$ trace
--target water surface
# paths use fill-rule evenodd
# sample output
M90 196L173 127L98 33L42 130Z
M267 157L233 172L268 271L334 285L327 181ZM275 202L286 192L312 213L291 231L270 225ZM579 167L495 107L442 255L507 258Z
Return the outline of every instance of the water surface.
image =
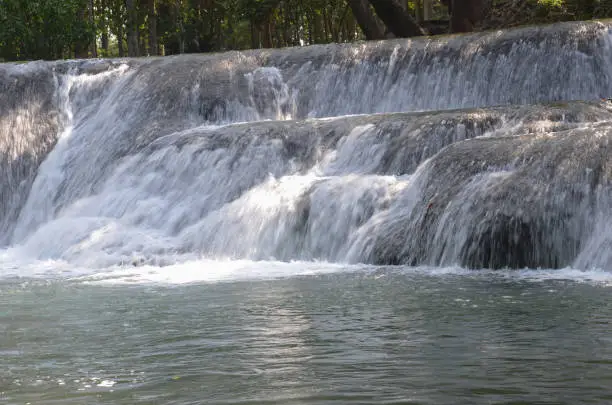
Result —
M95 282L72 279L6 279L0 282L0 399L6 404L199 404L375 404L605 403L612 400L612 338L609 334L612 310L609 298L612 277L603 272L472 272L449 269L372 268L349 272L192 284Z

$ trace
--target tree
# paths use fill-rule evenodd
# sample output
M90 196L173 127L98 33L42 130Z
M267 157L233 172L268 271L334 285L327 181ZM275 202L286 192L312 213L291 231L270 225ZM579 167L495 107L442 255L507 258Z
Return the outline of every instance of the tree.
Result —
M148 51L149 55L158 55L159 53L157 38L157 21L156 0L147 0L148 11L147 22L149 34L148 41Z
M397 0L370 0L370 2L375 9L376 13L394 35L398 37L413 37L426 35L426 32L417 23L404 6Z
M108 15L108 28L111 34L112 33L116 40L117 52L114 54L120 57L125 56L125 33L124 26L126 19L126 15L125 0L104 0L107 5L106 11Z
M133 57L139 56L138 35L138 15L136 7L134 0L125 0L125 2L127 13L127 24L128 52L128 56Z
M480 21L484 13L484 0L449 0L450 25L451 32L457 33L462 32L472 32L475 24Z
M423 0L423 17L425 21L429 21L433 19L433 14L434 16L433 9L433 1L431 0Z
M0 0L0 60L56 59L72 57L118 56L130 56L222 51L236 49L295 46L333 42L347 42L362 38L377 40L392 36L407 37L424 35L426 31L432 33L460 32L563 20L599 18L612 16L612 0L347 0ZM484 3L491 4L492 9L485 14ZM514 7L517 1L523 5L519 8ZM446 19L446 7L450 13Z
M1 0L0 5L0 58L9 60L48 59L58 59L72 56L72 52L79 48L84 50L79 54L84 57L88 57L87 50L93 39L94 30L87 17L87 0L40 0L34 1L12 0Z
M97 46L95 38L96 27L95 20L95 15L94 0L89 0L88 6L89 24L92 29L92 37L90 41L91 49L91 53L92 57L96 58L98 57Z
M348 2L353 14L365 36L369 40L379 40L385 38L385 27L384 25L371 10L370 5L367 0L348 0Z

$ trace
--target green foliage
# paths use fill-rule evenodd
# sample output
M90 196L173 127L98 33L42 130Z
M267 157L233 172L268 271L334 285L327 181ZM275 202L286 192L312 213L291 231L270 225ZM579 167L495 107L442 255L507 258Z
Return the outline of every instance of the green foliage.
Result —
M87 7L86 0L1 0L0 5L0 57L9 60L40 59L57 59L66 56L75 44L88 44L93 36L93 30L89 23L80 16Z
M168 54L188 52L205 52L266 47L281 47L320 43L353 41L364 38L346 0L135 0L131 3L124 0L0 0L0 60L57 59L71 57L84 57L96 55L107 57L127 55L128 35L132 38L131 47L138 45L137 54L145 55L149 52ZM612 0L488 0L493 5L481 28L496 28L555 21L612 17ZM446 8L439 0L434 0L433 8L436 18L447 19ZM423 0L406 0L406 6L414 16L418 16ZM135 4L131 10L126 10L127 4Z
M565 0L538 0L537 2L539 6L551 8L552 7L556 8L560 8L564 7L565 3Z
M595 18L612 18L612 0L491 0L492 5L488 14L480 26L481 29L494 29L524 25L548 23L564 21L589 20Z

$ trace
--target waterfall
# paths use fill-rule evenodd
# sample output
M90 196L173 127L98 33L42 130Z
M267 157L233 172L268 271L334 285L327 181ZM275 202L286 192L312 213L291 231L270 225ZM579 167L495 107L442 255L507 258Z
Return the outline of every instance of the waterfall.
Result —
M0 65L0 245L12 255L97 269L134 264L165 265L193 259L307 261L385 265L458 265L470 268L612 268L612 104L601 100L612 95L612 38L608 22L569 23L448 37L313 46L292 49L118 60L40 62Z

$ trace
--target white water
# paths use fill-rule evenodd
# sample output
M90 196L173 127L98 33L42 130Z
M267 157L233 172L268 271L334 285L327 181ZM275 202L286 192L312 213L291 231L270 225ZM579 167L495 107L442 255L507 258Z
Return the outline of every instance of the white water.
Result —
M587 55L579 52L581 44L556 42L544 35L542 43L515 42L506 53L492 55L497 40L505 47L513 38L482 37L479 50L469 43L444 43L355 46L349 58L329 61L326 48L311 48L323 67L315 69L311 62L287 63L299 50L272 55L280 66L259 66L257 56L242 55L203 61L186 57L135 64L118 64L100 73L84 73L77 68L52 75L55 110L38 114L59 117L55 125L57 142L34 173L24 178L22 188L11 187L11 197L22 202L12 223L5 218L7 247L0 255L0 277L59 277L91 282L119 283L138 282L188 283L269 278L343 271L376 271L377 267L357 263L385 263L427 266L404 271L426 271L432 274L492 274L460 268L466 260L498 266L501 255L479 251L479 237L497 226L490 212L520 221L510 232L508 267L523 263L554 263L565 270L511 272L511 277L611 282L607 272L612 264L612 233L605 148L611 132L609 112L601 106L574 104L567 107L530 107L423 114L342 116L348 114L489 105L499 103L577 98L594 99L612 80L602 77L601 63L610 63L609 35L603 30L599 39L604 46ZM25 99L26 109L11 109L0 125L4 140L17 138L24 146L14 149L13 161L42 139L25 121L42 107ZM522 238L531 238L532 257L519 258ZM545 93L533 84L545 72L551 73ZM413 72L418 55L430 58L426 70ZM462 65L448 58L450 48L470 61ZM8 73L26 80L33 74L12 66ZM520 74L526 77L510 91L507 78ZM559 51L555 64L541 66L552 51ZM596 150L602 150L600 169L593 167ZM558 173L552 183L545 181L552 166ZM296 117L335 117L331 119L287 120ZM25 68L46 73L48 64ZM595 180L588 176L592 171L605 173Z
M20 278L44 280L66 280L71 282L98 285L126 285L143 284L166 285L180 285L196 283L215 283L279 279L293 277L308 277L336 273L344 273L373 274L377 277L384 277L394 273L418 275L435 278L444 278L455 277L481 279L504 279L529 282L570 281L607 287L612 286L612 272L598 269L582 270L569 268L549 270L545 269L530 269L506 271L472 270L459 267L383 267L359 264L352 265L324 262L302 261L287 262L271 261L193 259L161 267L154 265L144 265L137 267L128 264L99 269L80 267L64 261L34 261L23 258L19 259L14 252L4 251L0 256L3 268L2 279Z

